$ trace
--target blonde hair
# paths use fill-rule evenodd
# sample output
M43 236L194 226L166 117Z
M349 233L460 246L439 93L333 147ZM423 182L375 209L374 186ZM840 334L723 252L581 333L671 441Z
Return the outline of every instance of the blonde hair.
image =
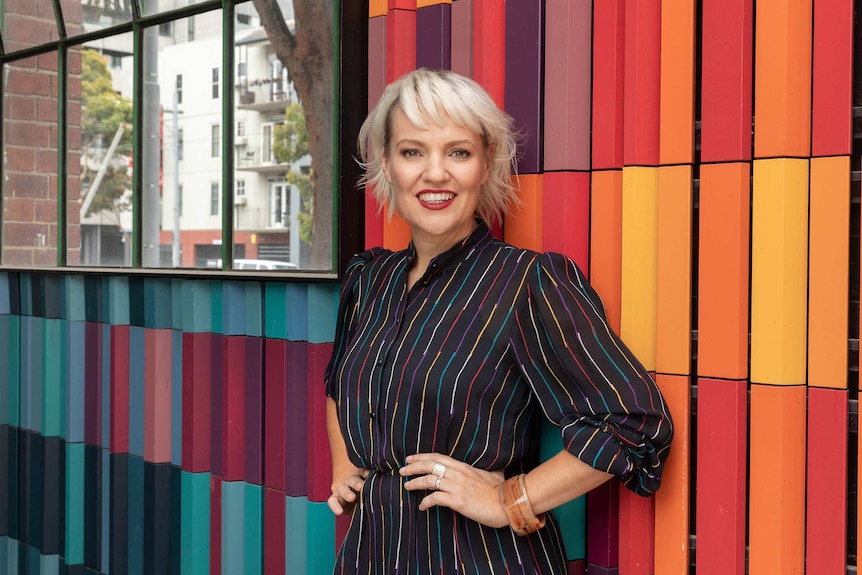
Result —
M488 93L475 81L450 71L420 68L403 76L386 87L382 96L361 127L358 140L358 145L364 174L360 180L360 185L369 185L381 209L385 202L389 202L389 217L395 211L394 189L384 173L383 160L388 155L391 136L393 111L399 108L417 128L426 129L432 124L443 126L448 119L458 126L468 128L480 136L489 165L489 176L480 191L476 214L489 225L502 219L512 206L520 203L510 177L515 170L516 141L511 117L498 108Z

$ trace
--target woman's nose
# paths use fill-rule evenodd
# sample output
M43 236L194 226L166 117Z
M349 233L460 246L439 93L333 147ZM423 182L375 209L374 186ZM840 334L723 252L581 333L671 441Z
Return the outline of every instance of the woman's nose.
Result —
M442 181L448 179L448 172L442 158L435 156L430 156L426 164L423 176L426 181Z

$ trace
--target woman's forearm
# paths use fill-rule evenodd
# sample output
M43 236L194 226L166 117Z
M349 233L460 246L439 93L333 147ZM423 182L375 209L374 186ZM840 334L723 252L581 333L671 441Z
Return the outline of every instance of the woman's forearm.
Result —
M337 407L335 402L330 396L327 400L327 430L331 453L332 467L332 482L331 486L333 491L350 476L360 474L361 470L352 464L347 454L346 445L342 435L337 415Z
M525 486L529 500L535 514L539 514L555 508L580 496L609 480L613 475L596 469L585 463L567 451L563 450L525 475Z

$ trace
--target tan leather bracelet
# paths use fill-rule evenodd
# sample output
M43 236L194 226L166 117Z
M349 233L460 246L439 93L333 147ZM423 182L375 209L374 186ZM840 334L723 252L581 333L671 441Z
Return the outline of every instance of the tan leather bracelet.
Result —
M537 518L528 499L525 486L524 473L507 480L499 485L499 495L501 503L506 512L511 529L518 535L523 536L534 532L545 526L545 513L540 514Z

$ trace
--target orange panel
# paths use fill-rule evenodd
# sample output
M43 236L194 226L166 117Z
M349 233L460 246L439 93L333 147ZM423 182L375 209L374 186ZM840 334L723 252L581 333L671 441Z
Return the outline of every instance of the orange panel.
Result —
M663 0L661 10L661 61L660 130L660 164L692 163L693 159L694 135L694 104L695 20L696 4L695 0Z
M691 297L692 197L692 168L688 165L658 167L658 251L656 349L656 372L667 374L688 375L691 370Z
M751 390L749 487L749 575L802 575L804 571L805 527L806 393L806 386L777 386L753 384Z
M369 18L386 15L388 8L388 0L369 0Z
M622 171L618 170L592 171L592 193L590 219L590 282L602 298L610 326L618 333L620 328L622 213Z
M687 573L689 561L690 467L690 377L680 376L656 374L656 381L666 401L674 422L674 437L671 447L671 451L664 468L661 489L655 494L655 531L660 534L655 543L655 574Z
M417 8L421 8L438 4L451 4L453 0L417 0L416 4Z
M406 221L396 212L395 212L390 220L385 220L383 226L383 247L394 251L403 250L408 246L412 236L410 228ZM388 209L388 205L384 207L384 219Z
M515 178L513 183L519 187L519 197L522 203L521 207L512 211L505 219L504 234L504 240L512 245L537 251L542 251L542 218L543 178L542 174L525 174Z
M758 0L755 13L755 109L754 142L756 158L763 158L787 156L807 157L810 153L812 32L812 0Z
M714 378L746 379L748 373L750 201L749 163L703 164L700 169L699 221L698 316L698 376Z
M848 292L848 281L850 201L850 160L848 156L812 158L810 166L808 305L808 384L812 386L838 388L847 388Z

